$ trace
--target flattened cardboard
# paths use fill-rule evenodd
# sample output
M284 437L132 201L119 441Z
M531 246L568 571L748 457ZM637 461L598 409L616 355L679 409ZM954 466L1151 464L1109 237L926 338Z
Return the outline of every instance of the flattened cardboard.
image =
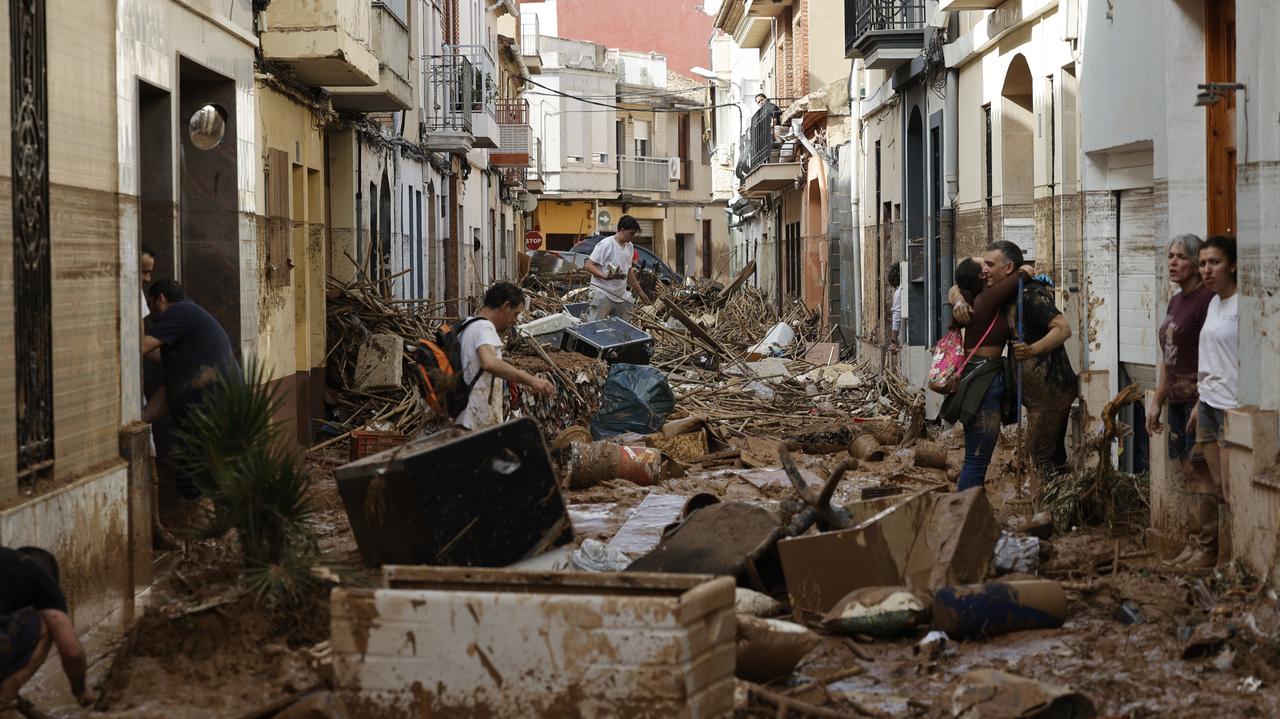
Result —
M778 546L791 604L796 614L811 614L816 620L832 609L840 599L855 589L874 586L892 586L901 584L909 548L926 520L932 500L928 491L876 502L857 503L848 507L855 516L867 516L861 524L851 529L809 535L780 541ZM871 513L878 505L885 508L876 513Z
M905 581L913 589L935 590L941 587L982 582L988 570L1000 529L984 490L979 487L962 492L937 495L925 524L912 545L906 564Z

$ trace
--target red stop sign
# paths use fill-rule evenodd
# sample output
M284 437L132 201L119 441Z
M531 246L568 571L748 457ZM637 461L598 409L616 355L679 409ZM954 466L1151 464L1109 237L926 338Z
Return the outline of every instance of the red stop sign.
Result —
M537 230L529 230L525 235L526 250L532 251L541 249L543 242L543 237Z

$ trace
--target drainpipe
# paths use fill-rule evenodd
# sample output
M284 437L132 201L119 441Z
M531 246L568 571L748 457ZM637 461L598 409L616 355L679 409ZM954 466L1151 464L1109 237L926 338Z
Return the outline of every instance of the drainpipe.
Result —
M353 131L356 137L357 145L357 182L355 198L356 202L356 238L355 257L356 261L355 274L356 279L362 279L362 252L364 237L362 190L363 186L362 171L362 156L363 152L362 141L359 131Z
M853 265L849 274L852 279L853 334L856 338L862 335L862 269L860 211L860 177L863 165L862 141L863 133L861 114L861 98L859 90L862 85L864 70L851 63L850 80L851 115L850 120L856 132L850 145L850 161L849 176L851 203L851 211L852 251Z

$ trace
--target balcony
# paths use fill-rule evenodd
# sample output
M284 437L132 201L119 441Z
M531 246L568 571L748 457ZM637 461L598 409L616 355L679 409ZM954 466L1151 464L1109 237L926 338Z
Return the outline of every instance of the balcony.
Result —
M499 147L490 153L489 161L491 166L498 167L524 168L530 165L533 138L529 118L529 103L525 100L504 99L497 102L496 109L496 116L499 129Z
M275 0L261 16L261 46L264 57L289 67L300 81L315 87L365 87L377 85L380 78L379 59L370 47L372 6L368 0Z
M737 165L734 171L741 180L739 191L745 198L763 197L774 191L781 190L793 185L802 170L798 157L798 141L785 135L774 126L773 117L769 111L760 110L752 116L747 132L740 139Z
M926 3L922 0L845 0L845 46L847 58L862 58L868 69L891 71L909 62L922 52L925 45Z
M424 144L428 150L447 153L465 154L474 147L472 101L475 71L470 61L465 57L454 54L427 57L426 63L427 75L426 80L427 102L424 123Z
M371 87L350 88L344 87L328 87L333 104L337 109L365 112L396 111L411 109L414 100L412 87L409 81L409 35L406 21L406 0L384 0L373 3L371 47L379 60L378 83Z
M940 11L983 10L994 9L1003 4L1007 0L939 0L938 9Z
M496 115L496 106L498 90L496 66L492 56L487 48L477 45L460 45L456 46L445 46L446 51L467 59L473 69L471 76L472 80L471 99L472 132L474 148L499 148L499 130Z
M540 74L542 67L542 61L540 53L541 48L540 21L536 14L531 13L520 16L520 34L518 42L522 57L531 74Z
M717 26L731 36L739 47L746 49L761 49L767 46L771 36L772 25L786 9L793 5L793 0L725 0L716 22L723 16L723 24Z
M541 193L544 188L543 174L544 170L541 139L534 137L532 144L532 152L531 163L525 175L525 186L526 190L532 193Z
M627 191L654 192L670 192L670 162L665 158L625 157L618 157L618 190Z

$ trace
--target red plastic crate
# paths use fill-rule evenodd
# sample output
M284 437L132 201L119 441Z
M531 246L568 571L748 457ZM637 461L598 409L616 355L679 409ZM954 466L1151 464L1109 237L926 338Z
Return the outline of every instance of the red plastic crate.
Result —
M350 461L355 461L376 453L400 446L408 439L404 433L387 431L361 430L352 430L350 437Z

